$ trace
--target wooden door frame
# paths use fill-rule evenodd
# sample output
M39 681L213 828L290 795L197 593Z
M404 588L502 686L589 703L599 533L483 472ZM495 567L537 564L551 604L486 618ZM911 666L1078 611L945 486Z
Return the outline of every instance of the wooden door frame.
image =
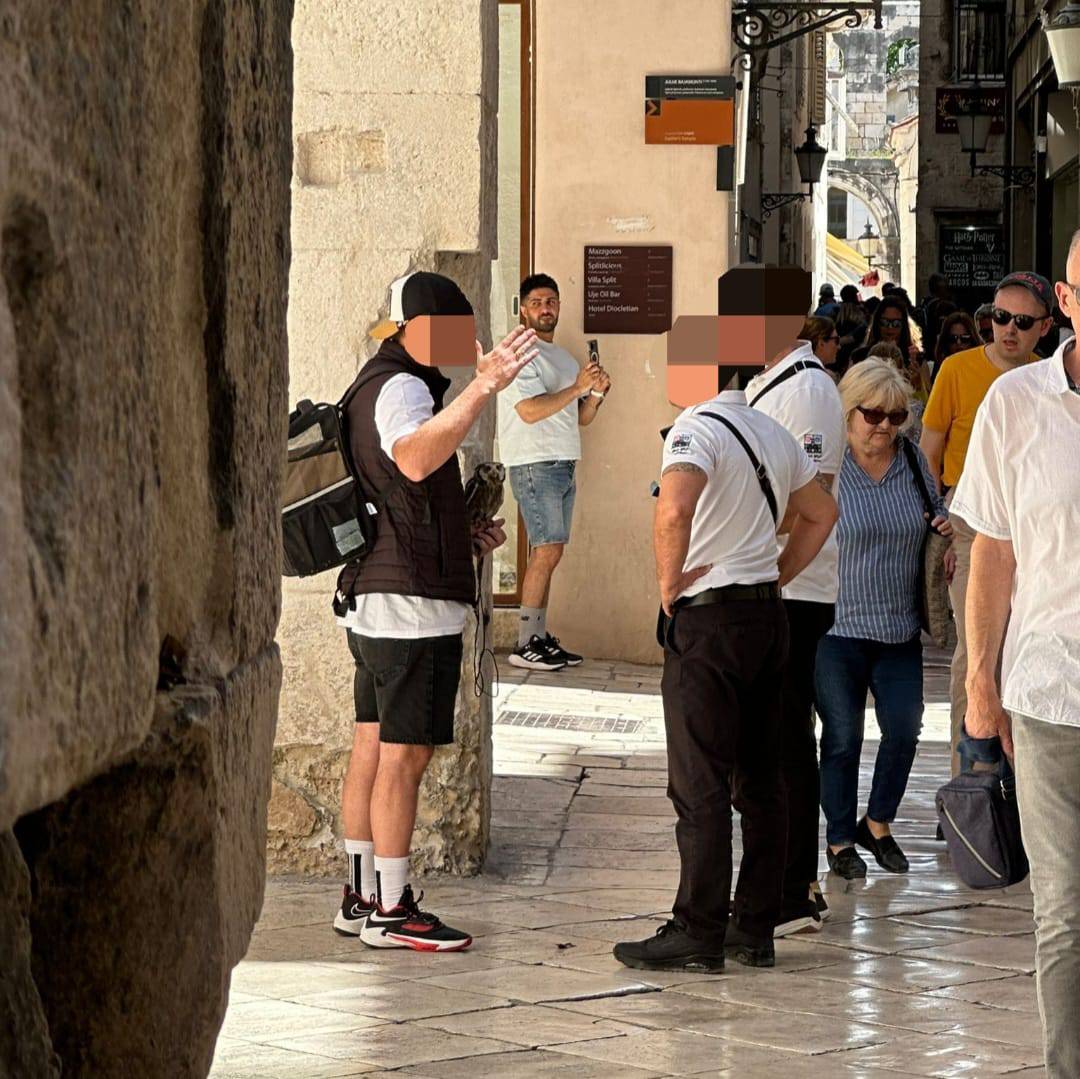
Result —
M520 27L520 201L520 218L519 281L531 273L534 261L535 235L534 183L535 175L534 135L535 125L535 0L499 0L500 5L518 6L521 10ZM511 607L520 606L522 581L528 558L528 543L526 530L519 510L517 525L516 572L516 589L512 592L494 592L493 599L494 606Z

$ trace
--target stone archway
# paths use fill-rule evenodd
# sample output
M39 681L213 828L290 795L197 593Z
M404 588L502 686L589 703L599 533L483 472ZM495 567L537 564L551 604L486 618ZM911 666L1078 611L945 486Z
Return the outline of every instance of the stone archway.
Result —
M890 160L882 158L828 162L828 185L839 189L856 198L866 206L874 220L884 245L884 258L879 260L879 265L897 280L901 267L900 217L894 194L898 180L898 173Z

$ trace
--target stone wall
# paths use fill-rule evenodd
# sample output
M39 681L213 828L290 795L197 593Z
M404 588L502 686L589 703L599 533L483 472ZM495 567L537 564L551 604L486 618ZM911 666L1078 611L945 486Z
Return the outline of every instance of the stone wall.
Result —
M266 807L280 668L274 637L279 611L279 486L285 415L291 67L288 2L94 3L0 0L0 460L0 814L0 1074L22 1077L205 1076L226 1002L230 968L243 955L262 900Z
M495 195L498 20L494 0L442 0L435 20L429 0L298 0L294 19L295 97L293 120L295 141L289 324L291 397L336 401L374 349L365 331L386 309L388 284L411 269L434 269L456 279L473 303L485 345L495 233ZM353 735L352 660L330 609L335 573L285 584L280 634L284 673L269 824L270 870L333 874L344 870L338 818L341 784ZM490 786L491 702L473 695L473 624L469 619L453 746L438 749L424 782L414 844L416 868L478 871L487 847ZM477 424L462 452L463 472L490 456L494 432L494 408ZM470 373L457 372L451 398Z
M920 99L918 145L919 163L917 213L918 286L920 299L925 296L929 275L939 269L939 229L942 224L984 224L1001 219L1003 185L999 179L988 177L970 177L969 156L962 154L957 133L936 133L937 88L954 85L953 37L954 31L952 0L922 0L920 48ZM979 163L1002 165L1003 136L991 136L987 153L979 157Z

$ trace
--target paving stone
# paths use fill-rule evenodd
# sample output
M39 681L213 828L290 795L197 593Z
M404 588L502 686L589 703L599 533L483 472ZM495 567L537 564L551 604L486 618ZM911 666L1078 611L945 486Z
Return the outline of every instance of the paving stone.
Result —
M233 1039L260 1042L292 1035L326 1033L343 1030L356 1029L380 1025L384 1020L278 1000L260 1000L230 1007L222 1027L222 1035Z
M919 992L951 985L993 980L1008 976L1007 972L985 967L921 959L906 955L902 957L890 956L846 962L821 969L817 976L898 992Z
M583 1062L581 1057L569 1056L552 1050L521 1050L516 1052L452 1061L438 1066L437 1079L551 1079L637 1079L653 1079L661 1073L598 1061ZM411 1075L420 1074L410 1071L405 1073Z
M994 936L1022 936L1032 933L1034 926L1033 919L1027 911L987 905L957 908L924 913L894 916L894 920L904 924L951 931L955 933Z
M570 953L579 957L610 951L610 947L605 940L592 939L569 931L561 932L556 928L548 930L515 931L500 935L488 937L474 945L473 951L479 954L498 957L520 963L534 964L556 959ZM584 923L582 929L587 928L588 923Z
M1038 1015L1038 1005L1035 978L1021 975L1015 977L985 982L971 983L947 987L931 991L931 995L958 1001L967 1001L995 1008Z
M511 1000L461 991L447 994L418 982L411 982L408 987L399 981L366 987L361 990L343 989L299 995L291 999L298 1004L355 1015L395 1021L421 1019L509 1006Z
M309 962L282 961L278 962L244 961L234 970L231 983L230 1001L234 1000L234 994L249 994L261 998L287 999L299 993L325 991L336 989L353 989L359 991L366 986L396 979L387 976L383 967L373 962L365 962L362 955L359 960L339 967L323 965L321 961Z
M546 881L551 887L572 894L581 890L614 887L624 889L654 888L668 891L669 897L673 897L679 881L678 868L654 870L639 865L635 859L635 868L600 868L559 866L552 869Z
M640 1028L587 1016L577 1015L543 1005L518 1005L510 1008L494 1009L478 1014L447 1016L422 1021L420 1025L454 1033L462 1033L509 1042L528 1048L536 1048L580 1041L590 1041L617 1036Z
M364 1074L371 1075L375 1070L373 1065L340 1060L320 1055L296 1052L264 1045L255 1045L222 1036L218 1040L209 1079L263 1079L267 1076L279 1076L291 1079L336 1079Z
M472 903L463 901L446 907L448 915L456 912L463 918L489 919L513 927L540 929L555 925L561 925L608 919L623 912L612 908L605 908L586 899L579 902L568 895L563 899L510 900L480 900Z
M1013 971L1026 974L1033 974L1035 970L1035 940L1033 934L1028 936L991 938L977 937L937 947L932 947L911 953L916 957L953 962L970 963L1003 971Z
M545 966L484 971L446 976L437 976L421 980L419 984L452 990L472 992L532 1003L563 1001L599 997L611 994L653 994L656 988L639 981Z
M913 1035L853 1051L845 1056L845 1064L859 1064L923 1076L978 1076L1003 1074L1041 1063L1042 1051L998 1042L977 1041L953 1031L940 1035Z

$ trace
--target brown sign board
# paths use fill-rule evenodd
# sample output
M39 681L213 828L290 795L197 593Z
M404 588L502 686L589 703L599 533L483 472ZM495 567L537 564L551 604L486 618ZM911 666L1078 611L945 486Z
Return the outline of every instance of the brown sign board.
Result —
M938 134L957 133L956 116L970 106L973 100L977 102L979 110L995 117L991 126L991 134L1003 134L1005 130L1006 93L1004 88L988 88L938 87L936 91L935 130Z
M629 245L587 245L584 250L584 332L623 334L660 334L669 331L672 323L672 280L673 250L671 246Z
M734 146L734 100L736 80L729 76L703 75L655 75L646 77L645 104L645 142L650 145L701 145Z

